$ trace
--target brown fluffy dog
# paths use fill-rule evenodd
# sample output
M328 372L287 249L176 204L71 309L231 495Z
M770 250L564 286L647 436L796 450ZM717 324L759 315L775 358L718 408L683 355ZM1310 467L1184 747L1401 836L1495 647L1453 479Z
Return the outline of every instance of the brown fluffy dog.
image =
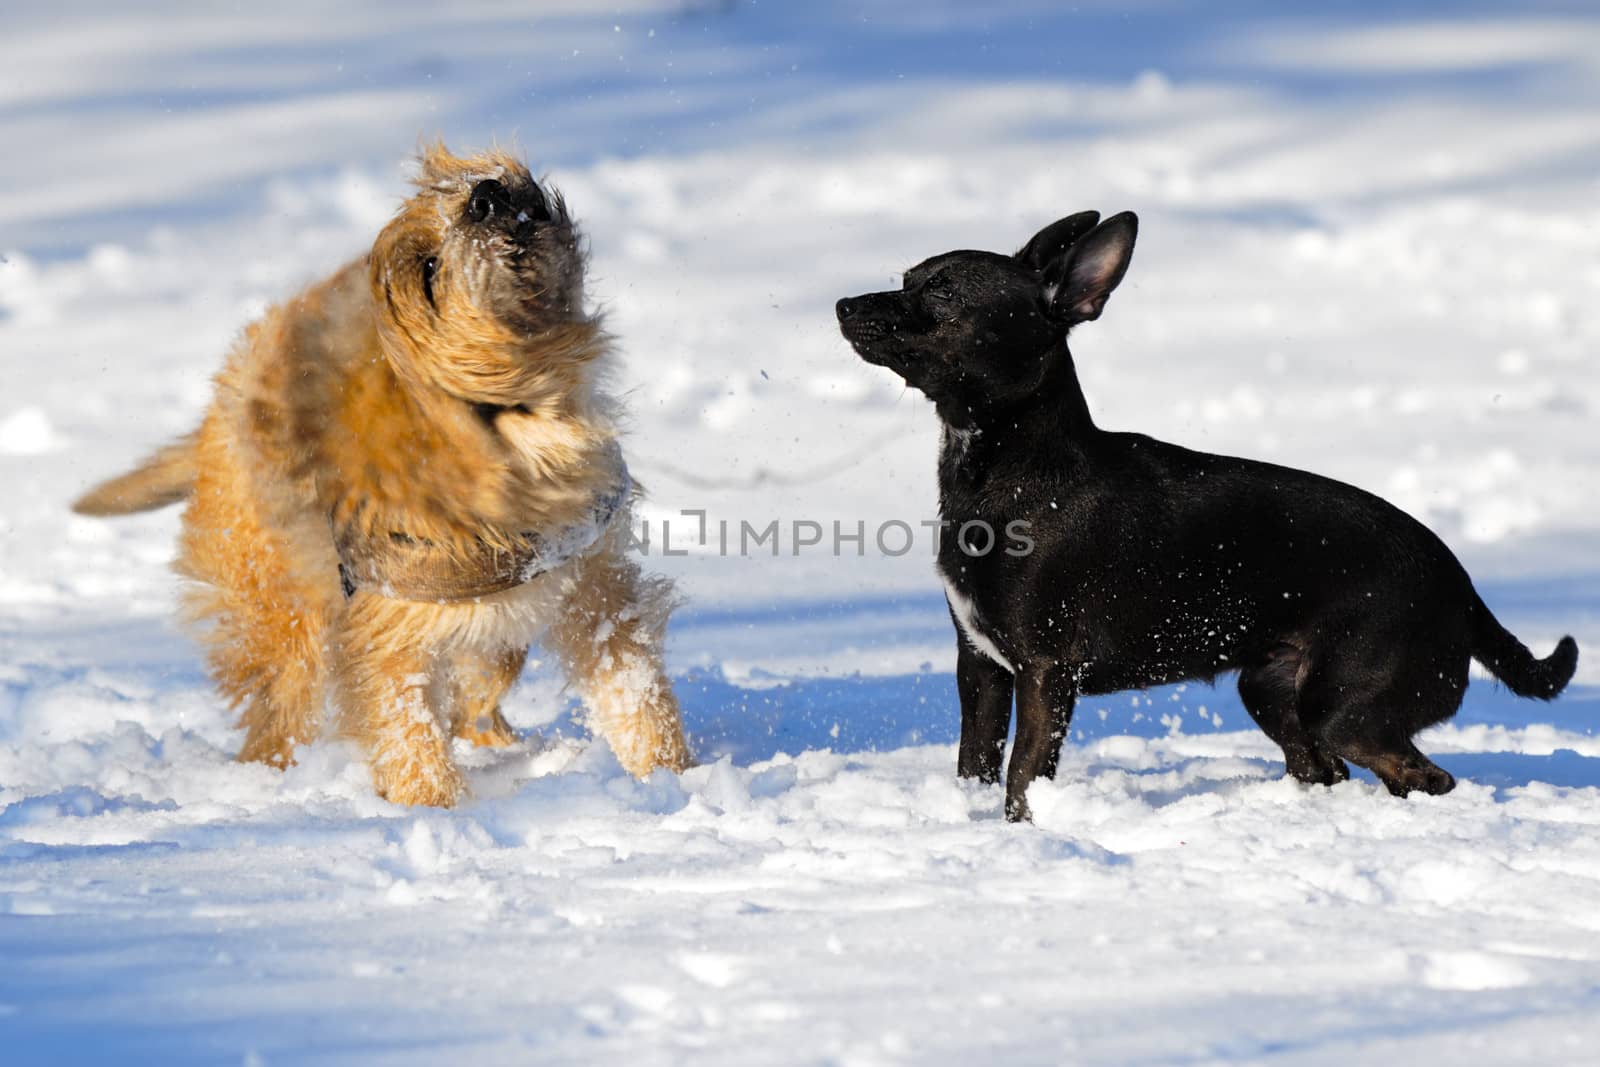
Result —
M424 152L417 192L380 233L370 253L250 325L217 379L215 397L199 430L77 502L81 514L123 514L187 499L177 570L189 579L185 613L204 623L211 674L241 714L247 736L239 758L286 766L296 743L317 737L327 697L341 732L366 746L378 793L397 803L449 806L461 796L464 781L451 756L451 736L502 746L514 738L497 705L522 670L529 642L543 635L625 769L636 775L689 762L676 704L659 657L672 592L625 556L631 486L617 446L612 406L594 381L608 338L583 307L583 264L576 230L559 196L504 153L456 159L440 146Z

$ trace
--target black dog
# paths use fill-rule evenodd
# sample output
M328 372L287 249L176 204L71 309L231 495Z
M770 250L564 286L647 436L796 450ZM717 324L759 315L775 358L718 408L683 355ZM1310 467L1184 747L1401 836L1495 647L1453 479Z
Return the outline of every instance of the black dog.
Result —
M893 370L932 400L945 426L939 466L941 516L958 535L944 539L937 559L958 633L958 683L962 717L959 774L997 782L1015 692L1018 724L1005 788L1008 818L1027 818L1025 791L1036 776L1053 777L1076 697L1240 671L1239 694L1252 717L1284 751L1288 771L1301 781L1328 784L1349 777L1345 759L1370 769L1395 794L1448 792L1455 780L1414 747L1413 734L1455 714L1467 684L1469 659L1476 658L1518 695L1550 700L1566 686L1577 664L1577 643L1565 636L1548 659L1538 660L1490 614L1458 560L1432 532L1391 505L1359 489L1298 470L1191 451L1141 435L1103 431L1092 422L1065 339L1071 326L1097 318L1128 267L1138 229L1135 215L1084 212L1048 226L1014 256L963 250L934 257L906 272L903 289L843 299L836 306L842 332L864 360ZM1033 551L1000 550L995 532L1026 522Z

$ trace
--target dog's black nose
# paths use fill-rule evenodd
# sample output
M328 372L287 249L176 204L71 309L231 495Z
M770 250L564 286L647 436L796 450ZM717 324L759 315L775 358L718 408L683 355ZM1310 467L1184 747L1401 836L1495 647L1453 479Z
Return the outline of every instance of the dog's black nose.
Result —
M551 221L553 216L546 196L537 183L530 183L525 192L525 197L518 216L518 222L525 225L530 222L541 223Z
M490 223L508 230L519 236L524 236L537 224L551 222L552 212L543 190L535 183L510 187L497 180L487 179L477 183L472 189L466 207L466 216L472 222L481 224Z
M472 221L480 223L485 222L499 215L504 215L510 207L510 198L504 185L497 180L489 179L478 182L473 188L467 206L467 214Z
M851 298L842 298L837 301L836 306L836 314L839 321L842 322L850 318L857 311L857 305Z

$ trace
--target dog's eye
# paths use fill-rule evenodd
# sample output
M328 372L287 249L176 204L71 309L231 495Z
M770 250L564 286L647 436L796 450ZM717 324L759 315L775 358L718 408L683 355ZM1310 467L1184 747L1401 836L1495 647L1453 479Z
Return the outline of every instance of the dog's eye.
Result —
M421 277L424 294L430 305L435 305L434 288L434 281L436 277L438 266L437 258L430 256L423 260L421 266Z
M938 317L953 317L959 310L958 301L953 291L940 287L931 287L923 291L924 302L932 314Z

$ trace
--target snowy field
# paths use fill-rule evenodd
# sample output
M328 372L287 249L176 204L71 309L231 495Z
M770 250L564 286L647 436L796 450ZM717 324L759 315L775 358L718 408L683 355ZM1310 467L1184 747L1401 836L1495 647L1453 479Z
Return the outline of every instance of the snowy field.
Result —
M1282 18L1273 3L1031 5L780 3L257 5L231 10L103 3L7 5L0 15L0 1023L0 1063L404 1062L1298 1064L1390 1062L1594 1064L1600 1032L1600 22L1583 3L1344 4L1324 17ZM954 639L926 550L738 558L705 548L651 561L686 592L668 656L702 766L636 783L588 735L553 676L533 666L505 710L525 739L513 751L465 754L473 798L454 812L403 810L374 799L359 754L331 741L306 748L288 774L231 762L239 738L172 617L174 511L107 523L69 515L74 494L196 422L228 340L267 305L362 252L403 193L407 153L435 133L461 148L511 141L564 190L592 243L592 294L608 313L633 414L630 453L654 523L702 508L712 523L920 521L934 516L935 417L888 373L858 363L834 331L831 304L948 247L1014 248L1043 223L1080 208L1139 211L1142 236L1127 283L1073 347L1096 419L1197 447L1308 467L1385 494L1454 546L1497 615L1542 655L1567 631L1585 649L1574 688L1552 706L1521 701L1479 676L1459 717L1420 743L1462 782L1450 796L1395 801L1366 776L1329 790L1295 785L1226 682L1082 701L1059 779L1034 787L1035 826L1006 825L999 791L955 780Z

